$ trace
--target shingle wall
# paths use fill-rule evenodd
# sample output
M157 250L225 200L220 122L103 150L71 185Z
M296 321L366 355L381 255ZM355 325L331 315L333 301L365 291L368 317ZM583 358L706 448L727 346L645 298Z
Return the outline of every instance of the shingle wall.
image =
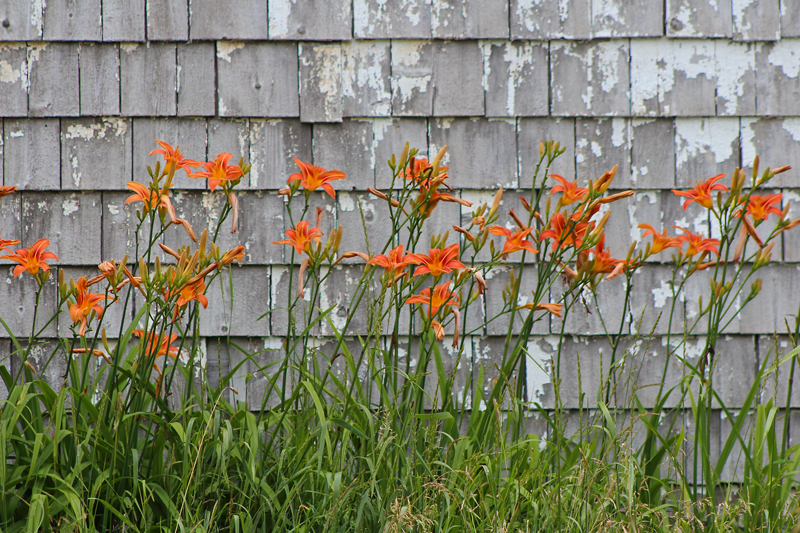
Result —
M407 140L428 155L447 143L453 183L465 198L480 198L497 186L528 189L540 139L555 138L568 148L553 170L571 179L593 178L616 163L621 168L614 186L638 191L610 222L608 241L614 251L641 237L638 222L668 225L680 221L696 231L709 227L699 212L684 213L670 189L741 165L748 168L757 152L767 164L800 166L800 3L795 0L329 0L21 0L0 4L0 180L23 191L0 202L2 236L20 239L25 246L46 235L65 268L75 271L124 254L132 209L123 205L128 180L146 181L147 156L156 138L185 148L184 156L203 160L225 150L254 164L241 198L241 232L224 240L249 248L245 265L235 269L239 302L232 318L213 306L203 316L202 334L265 337L282 334L281 316L257 323L241 316L240 308L265 313L281 289L283 255L271 242L281 236L284 206L274 193L294 170L293 157L346 171L349 179L339 187L357 189L327 204L330 219L361 231L353 201L363 201L375 218L374 239L385 234L378 203L360 193L368 186L388 187L387 157ZM800 281L798 236L784 234L779 263L765 272L763 296L730 326L730 368L737 374L726 386L733 403L758 361L764 336L784 329L784 318L796 314ZM670 303L661 296L667 267L654 263L637 275L633 308L652 322ZM26 281L0 283L3 313L16 333L24 333L31 314L32 292ZM212 203L201 182L181 178L175 204L182 217L204 221ZM573 314L564 326L570 334L599 335L597 315ZM706 282L689 284L678 307L680 314L691 318ZM797 169L774 179L785 200L800 198ZM492 359L493 326L485 338L475 338L474 360ZM436 214L444 231L468 213L455 206ZM601 295L613 316L618 287L609 282ZM537 333L556 334L561 326L555 321ZM329 303L346 297L332 290ZM498 305L489 295L486 306Z

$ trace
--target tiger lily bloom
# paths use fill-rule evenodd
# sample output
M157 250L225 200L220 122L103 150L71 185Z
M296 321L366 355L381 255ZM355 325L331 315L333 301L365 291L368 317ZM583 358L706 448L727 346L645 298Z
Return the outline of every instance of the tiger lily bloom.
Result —
M1 239L0 237L0 251L4 250L9 252L12 251L8 249L8 247L13 246L20 244L19 240L10 239L12 240Z
M449 290L450 283L436 285L432 292L430 287L423 289L420 294L410 297L406 300L405 304L419 303L428 305L428 311L427 316L432 317L436 315L441 308L450 306L457 308L459 304L458 296L453 292Z
M41 270L47 272L50 267L45 261L49 259L58 261L58 257L54 253L44 251L50 245L50 241L46 239L40 239L33 244L30 248L17 250L16 253L10 253L0 257L20 264L14 268L14 278L25 271L34 276Z
M319 238L324 234L317 227L309 228L310 222L306 221L299 221L295 228L285 231L285 235L289 238L279 241L272 241L275 245L285 244L293 246L298 255L308 248L313 240Z
M196 301L200 303L204 309L208 307L208 299L204 294L207 289L203 278L197 279L193 278L188 282L176 289L166 291L164 295L165 302L177 295L178 297L175 304L173 321L177 321L181 308L185 306L192 301Z
M687 229L677 226L673 226L674 228L683 232L685 234L677 236L677 240L689 244L685 253L686 257L690 258L699 253L704 252L712 252L719 255L718 247L720 244L720 240L711 238L703 238L701 235L693 233Z
M13 186L1 186L0 184L0 198L1 198L14 192L17 191L17 187Z
M152 209L156 209L160 207L165 207L172 223L178 223L175 210L169 198L168 191L170 184L159 191L156 191L140 183L133 181L127 182L127 188L135 193L126 199L125 204L140 201L144 203L143 214L147 213Z
M659 233L649 224L642 223L638 225L638 228L648 230L642 235L645 237L649 235L653 235L653 243L649 250L648 256L658 253L669 248L681 248L682 244L682 241L674 237L669 237L665 234Z
M427 158L412 158L409 162L409 166L404 173L404 178L413 182L418 185L423 192L431 188L438 188L448 178L447 171L449 167L439 166L439 174L436 176L431 176L426 179L421 179L420 176L432 166Z
M162 141L157 140L155 141L162 149L156 149L150 152L148 155L161 154L163 155L167 166L171 164L175 165L175 170L182 168L186 171L187 175L190 175L189 167L195 168L201 166L201 163L190 159L183 158L178 147L174 147Z
M583 199L588 192L588 188L578 187L576 182L570 182L561 176L556 174L552 174L548 176L558 181L561 184L554 186L551 190L551 194L559 192L563 193L562 197L560 201L561 205L565 206Z
M415 269L414 276L431 273L435 278L445 273L449 273L454 269L466 269L465 265L458 260L460 244L456 243L443 249L429 249L429 255L419 254L408 254L420 265Z
M404 256L404 247L400 245L389 251L388 255L380 254L369 260L368 264L384 268L385 273L394 273L394 275L402 274L407 266L414 264L418 264L418 260L413 257L409 254Z
M512 232L512 231L504 227L497 225L489 227L490 234L507 237L501 252L504 260L509 254L522 250L526 250L532 253L538 253L531 242L526 239L534 229L529 227Z
M93 312L101 319L104 309L99 303L109 298L105 295L92 293L88 291L88 280L84 277L80 277L76 284L77 290L75 297L75 302L70 304L69 313L71 320L75 323L80 322L81 326L79 332L79 336L84 336L88 325L88 319Z
M776 194L759 196L755 195L751 195L746 207L746 214L751 215L754 220L766 220L771 212L782 218L783 213L776 205L782 201L782 193ZM737 216L741 215L739 210Z
M577 248L581 247L586 236L587 231L590 232L594 227L594 222L580 221L585 218L583 212L578 212L571 216L568 222L565 216L562 212L556 212L552 216L548 224L548 228L540 234L539 241L549 238L553 240L552 247L553 252L563 247L572 245Z
M591 250L594 257L592 262L591 273L592 275L603 274L609 274L613 272L619 263L624 261L612 258L608 248L605 248L604 244L605 234L603 233L594 249Z
M204 171L197 171L188 175L193 178L203 177L208 179L210 190L214 191L217 186L222 182L230 182L241 178L244 174L240 166L236 165L228 165L228 162L233 155L229 153L219 153L213 162L209 161L201 165Z
M321 188L331 196L331 198L335 198L335 192L329 182L346 178L345 172L337 170L327 170L321 167L300 161L297 157L294 161L300 169L300 173L294 173L288 178L287 183L290 184L294 181L300 180L300 184L306 191L314 191Z
M684 212L690 203L695 202L708 209L713 207L712 193L717 190L727 192L730 190L725 186L716 182L724 178L726 174L720 174L710 178L704 182L697 181L692 190L686 191L671 190L674 194L688 198L683 205Z

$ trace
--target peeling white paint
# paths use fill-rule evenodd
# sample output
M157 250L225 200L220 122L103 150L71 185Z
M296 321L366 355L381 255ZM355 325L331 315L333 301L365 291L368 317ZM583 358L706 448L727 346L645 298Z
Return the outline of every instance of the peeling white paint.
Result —
M339 191L339 193L337 196L339 203L339 207L341 211L347 212L351 212L355 210L355 203L350 193L342 191Z
M393 72L401 71L400 73L392 76L392 84L393 94L399 94L401 103L405 104L414 96L414 92L426 93L433 77L429 68L419 68L418 64L421 58L421 50L427 41L401 40L393 40L391 50Z
M745 86L745 78L749 72L753 71L755 67L755 56L752 44L735 43L730 41L716 40L715 45L717 88L717 96L724 100L724 114L733 115L737 114L739 106L739 100L744 96Z
M237 50L243 49L246 44L242 41L217 41L217 57L222 60L231 63L231 54Z
M545 393L545 386L552 384L551 375L551 356L558 349L559 337L554 335L549 335L541 339L535 339L531 340L527 343L526 376L526 384L530 399L537 402Z
M654 307L658 309L664 308L668 299L672 298L672 286L670 281L660 280L660 287L655 288L651 290L654 300Z
M20 138L24 137L24 132L21 130L16 130L18 131L13 131L9 133L10 138Z
M103 129L103 125L99 123L95 123L88 126L81 124L74 124L69 126L67 130L66 137L68 139L74 139L79 138L85 140L90 140L94 138L96 133L99 133Z
M8 61L4 60L0 60L0 83L15 83L21 79L21 69L14 69L12 65ZM24 68L24 63L21 67Z
M127 54L129 54L133 52L138 49L139 45L139 43L131 42L127 42L125 43L120 43L120 49L126 53Z
M69 216L78 211L80 206L79 207L79 202L75 199L75 195L71 195L70 198L64 199L62 203L62 210L64 216Z
M270 38L276 38L288 36L289 32L289 22L293 6L295 5L297 0L269 0L268 9L269 17L268 26L268 30Z
M792 79L798 78L800 71L800 49L796 46L797 39L786 39L772 43L772 48L769 53L768 57L768 61L771 65L781 68L785 76Z
M626 141L629 136L628 133L628 124L625 118L612 118L611 122L612 128L612 135L611 139L613 147L621 147L626 144Z
M120 214L119 206L115 204L107 204L107 208L110 214L116 216Z
M760 119L743 117L741 119L740 138L742 162L746 165L751 165L757 155L757 151L755 141L755 136L754 125Z
M734 30L741 33L746 36L748 32L752 29L751 26L750 21L747 17L745 11L751 6L756 3L756 0L732 0L732 17Z
M306 67L311 67L309 78L312 84L310 88L324 96L323 103L323 114L325 118L332 121L337 116L336 109L341 103L340 84L342 48L340 44L304 44L297 45L301 64ZM309 56L314 58L313 64L310 60Z
M664 58L669 56L670 42L665 39L647 39L641 40L637 39L631 41L631 98L632 112L637 115L659 115L659 109L663 102L663 88L665 84L663 68L659 67L659 61L664 61ZM648 110L648 101L655 101L655 109Z
M79 165L77 156L72 156L70 159L72 170L72 176L73 182L76 188L80 188L80 183L82 174L79 170Z
M789 133L793 140L800 143L800 118L793 117L791 118L783 118L781 121L781 128L788 133Z
M707 154L712 154L716 164L720 164L730 159L733 155L734 148L739 142L739 118L711 118L707 119L695 118L675 119L676 147L676 160L678 168L688 163L690 159Z
M506 111L509 116L516 116L516 90L524 78L523 71L534 63L534 56L533 52L534 48L531 42L524 42L524 44L519 44L505 41L504 46L505 48L503 58L507 65L508 71L506 103Z
M385 78L382 67L386 59L386 41L351 41L343 44L342 49L342 90L343 96L355 99L360 92L356 89L370 88L371 92L366 95L366 99L370 105L372 114L386 116L391 114L391 94L385 83Z
M603 92L608 93L616 89L619 84L619 69L620 57L625 47L624 42L602 41L597 44L597 54L599 70L602 76L600 87Z
M38 36L42 38L43 32L43 21L44 11L46 7L46 0L32 0L31 5L31 15L30 22L31 26L35 28Z

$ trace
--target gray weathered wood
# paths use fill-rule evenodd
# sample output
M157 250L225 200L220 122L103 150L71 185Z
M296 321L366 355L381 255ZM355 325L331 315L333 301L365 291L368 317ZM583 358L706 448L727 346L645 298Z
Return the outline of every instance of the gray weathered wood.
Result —
M510 273L512 268L504 265L492 270L492 276L487 280L487 289L485 293L485 319L491 321L486 324L487 336L504 336L508 333L510 314L503 298L503 291L510 281ZM538 281L534 275L525 275L525 269L522 276L519 275L518 263L514 267L516 277L520 280L520 285L517 302L518 306L524 305L532 300L532 293L536 290ZM547 335L550 331L550 318L544 314L544 318L534 323L531 333L535 335ZM517 336L521 332L523 320L515 318L512 328L512 334ZM495 249L501 250L505 241L505 237L489 237L495 239ZM508 209L502 209L501 221L503 226L508 218L507 213ZM520 258L520 253L516 253L509 256L509 262L517 262ZM534 316L539 316L542 311L536 311ZM511 222L514 231L519 228ZM523 311L523 318L529 311ZM505 307L506 313L500 316ZM534 247L538 249L539 245L535 243ZM536 238L530 238L532 243ZM516 214L523 216L522 212ZM507 191L511 193L515 191Z
M129 44L121 44L120 59L121 87L121 114L128 116L172 116L176 114L176 45L172 43L148 43L147 45Z
M44 2L32 1L15 2L3 2L0 6L0 41L28 41L41 40L43 35Z
M343 95L343 117L391 116L391 64L390 41L385 40L380 41L351 41L342 43L341 76Z
M253 43L218 41L217 47L218 93L218 108L220 116L267 117L297 117L300 113L297 83L298 77L297 45L293 43L281 43L265 42ZM337 68L333 74L338 75Z
M516 123L512 120L462 119L436 119L429 122L429 154L436 154L445 144L449 148L441 163L451 168L448 172L450 185L455 188L489 189L497 187L514 188L518 183L516 160Z
M0 47L0 115L7 117L23 117L28 115L28 98L27 49L25 43L2 43Z
M216 108L216 89L215 48L214 43L195 42L190 44L177 44L178 94L177 110L179 116L214 116Z
M733 26L733 41L774 41L781 38L781 9L780 0L760 0L756 2L752 2L745 0L733 0L732 4Z
M553 115L594 116L627 116L630 111L630 100L627 93L630 87L629 52L628 40L611 40L586 43L577 43L561 41L551 43L551 86L552 96L551 111Z
M215 40L219 39L242 40L267 39L267 5L266 0L228 0L224 1L204 0L189 0L191 40Z
M664 5L662 0L614 0L610 2L606 0L592 0L592 33L594 38L632 37L661 37L664 33Z
M756 111L755 45L748 43L735 43L721 40L715 42L715 49L717 84L716 92L717 108L717 115L725 116L738 115L754 115Z
M300 98L300 117L302 122L342 122L343 96L341 60L342 51L340 44L301 43L298 46L299 62Z
M2 141L4 137L3 132L4 127L3 124L3 120L0 120L0 184L3 184L4 177L3 166L3 157L4 145Z
M47 41L98 41L102 40L101 0L48 0L44 6L43 27L43 39Z
M367 253L367 244L366 237L369 237L369 247L372 254L379 254L387 242L395 243L395 236L391 223L391 213L387 202L372 195L367 192L349 192L339 190L337 194L337 224L343 226L343 234L339 250L339 256L346 252L353 251ZM365 263L361 258L342 259L342 263Z
M0 239L15 240L22 240L21 221L20 211L21 207L21 193L13 193L15 194L5 196L0 203L0 234ZM17 264L4 259L0 261L0 276L4 271L6 265ZM11 247L13 250L17 247Z
M102 191L102 240L101 253L103 260L111 260L120 261L127 253L131 258L135 253L136 245L135 232L138 222L136 211L142 208L142 202L133 202L126 205L125 201L134 193L129 190L123 191ZM146 243L150 227L144 223L139 235L140 241Z
M741 327L742 333L759 333L780 331L782 327L785 331L785 324L784 319L791 324L797 312L797 302L792 298L769 297L768 295L795 294L800 287L800 274L795 265L772 264L758 271L758 277L763 280L762 289L758 299L755 303L758 307L756 311L755 305L747 308L747 317L741 321Z
M329 170L341 170L347 175L346 179L334 182L332 186L338 190L347 190L354 189L362 190L375 185L373 135L372 122L348 119L338 124L316 124L313 129L313 163Z
M13 120L5 119L4 124L4 164L5 184L17 186L21 189L44 190L60 188L60 162L57 148L59 144L59 119L23 119Z
M101 237L99 229L101 221L101 194L94 192L77 193L25 192L22 196L22 231L24 243L32 243L41 238L47 238L52 242L48 250L58 255L60 265L96 265L100 263Z
M798 174L800 167L800 118L794 117L785 118L741 118L741 129L742 165L749 177L756 154L760 159L760 174L767 167L775 168L791 164L792 170L777 175L768 183L772 187L798 187Z
M675 137L673 119L631 119L631 187L641 189L672 189L675 185L675 147L672 141Z
M269 28L269 39L274 40L315 40L319 41L340 40L348 40L352 38L352 24L353 20L351 0L268 0Z
M485 114L492 117L509 116L546 116L549 112L549 97L547 83L549 68L548 48L546 44L526 41L487 41L482 44L484 59L484 76L486 80L485 95Z
M250 189L279 189L287 186L287 180L292 173L300 172L294 161L295 156L303 162L312 162L312 127L302 123L296 119L271 120L257 119L250 119L250 161L252 165L250 176Z
M80 64L80 106L82 115L99 116L118 115L120 111L120 71L119 44L104 44L82 43L79 50Z
M80 115L79 102L79 83L78 79L79 65L78 45L70 43L50 43L48 44L32 44L28 50L28 60L30 80L29 101L29 116L45 117L66 116L76 116Z
M145 0L102 0L102 11L103 41L143 42L146 38L145 23Z
M147 156L152 151L160 148L154 141L159 140L179 148L183 157L201 162L207 161L207 136L206 121L202 119L160 119L138 118L133 120L133 180L143 183L149 183L150 179L146 169L148 165L154 168L159 160L163 169L164 163L163 156L158 154ZM187 178L187 173L183 170L178 170L175 175L174 184L175 189L205 189L208 181L204 178Z
M522 118L518 120L517 135L519 171L520 180L518 185L522 188L528 189L534 186L532 180L536 166L540 158L539 150L540 142L552 140L559 143L561 147L566 148L565 153L557 158L550 169L551 173L559 174L570 180L576 179L575 162L575 120L565 118L561 119L541 118ZM535 186L540 187L543 180L541 173Z
M431 37L431 8L429 0L403 0L398 4L391 5L381 0L353 0L353 29L355 38L360 39L410 38L415 39L427 39Z
M539 40L562 39L587 39L591 37L591 11L590 0L544 0L540 2L531 2L527 0L510 0L510 31L512 39L528 39Z
M188 0L146 0L147 26L147 39L151 41L184 41L189 39L189 21Z
M62 190L123 190L130 179L132 171L132 134L130 120L108 117L103 119L95 118L85 118L72 120L62 119L61 149L62 167ZM113 162L113 167L109 167L109 162Z
M630 174L631 136L629 120L622 118L610 119L576 119L576 167L578 179L582 184L588 180L595 180L611 169L614 165L618 165L618 170L611 188L630 188Z
M388 163L394 153L398 162L404 146L407 141L410 147L418 149L417 158L428 157L427 146L427 121L422 118L395 119L373 119L372 124L374 140L375 168L375 186L379 189L386 189L391 187L392 171ZM394 184L395 188L403 188L402 179L397 179Z
M800 37L800 4L792 2L784 2L781 6L781 34L782 38Z
M392 115L397 116L428 116L432 113L433 105L433 45L430 41L416 40L393 40L391 46Z
M270 310L270 268L265 266L233 266L236 281L233 285L233 293L230 292L230 283L215 283L208 288L207 296L209 301L208 309L200 310L200 335L226 335L267 336L270 329L268 320L259 318Z
M34 310L37 310L37 325L42 327L55 312L55 306L57 290L57 270L52 267L52 273L43 290L38 310L36 306L36 293L39 287L35 279L26 273L21 274L18 278L13 278L13 267L2 265L0 269L0 301L7 302L12 302L16 304L4 306L2 318L8 325L13 335L25 339L29 336L33 320ZM55 333L55 322L45 327L40 338L54 337ZM2 363L14 367L12 366L17 362L12 359L10 365L7 360ZM8 334L4 327L1 336L7 338ZM51 265L54 261L48 261Z
M483 76L482 53L478 43L474 41L461 42L457 41L438 42L434 45L433 62L433 116L484 116L484 93L481 81Z
M507 0L488 0L481 2L470 2L466 0L432 0L431 11L431 19L432 37L439 39L448 39L509 38L509 16L508 11L509 5Z
M646 265L637 271L635 275L640 287L645 290L632 291L630 302L630 313L635 319L631 329L635 332L636 325L641 324L642 330L638 333L648 333L652 330L656 334L666 334L670 326L670 321L663 318L670 313L673 301L672 294L672 288L668 282L673 268L672 265ZM684 309L680 293L678 293L678 301L675 306L671 325L673 333L682 333L684 329ZM624 284L624 280L617 278L622 282L615 292L615 299L622 302L623 298L618 298ZM673 233L670 227L669 235ZM603 307L605 320L605 311Z
M732 10L730 1L719 2L715 0L666 0L666 19L667 37L715 37L732 37Z
M730 173L739 163L739 118L679 118L675 119L676 185L681 188L694 185L697 180L703 181L719 173Z
M324 282L320 297L320 308L324 310L332 309L327 317L334 327L326 320L321 323L320 334L327 337L340 334L353 335L365 335L369 333L368 314L364 312L355 312L357 293L360 284L359 281L363 274L364 265L344 265L340 264L332 268L329 277ZM348 323L348 314L352 315Z
M756 101L756 114L760 116L768 115L787 116L793 116L800 115L800 55L797 50L797 40L785 39L774 43L760 43L756 45L756 91L758 95Z
M249 121L245 119L208 119L208 159L212 160L220 153L232 153L229 164L238 164L241 157L248 163L250 156ZM249 189L249 180L244 179L237 188Z

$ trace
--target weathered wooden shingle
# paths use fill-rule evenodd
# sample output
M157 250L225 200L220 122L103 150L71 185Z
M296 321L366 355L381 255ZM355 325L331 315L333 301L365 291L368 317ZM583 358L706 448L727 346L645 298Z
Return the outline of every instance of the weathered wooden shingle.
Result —
M393 40L391 44L391 53L392 115L397 116L428 116L432 113L433 105L433 45L430 41L414 40Z
M118 115L120 111L120 68L119 44L81 43L79 50L80 74L80 111L82 115L99 116Z
M319 306L322 311L330 311L327 316L328 320L321 322L320 333L325 336L339 335L343 333L350 335L364 335L369 333L369 321L367 312L358 312L355 307L360 285L359 281L363 273L364 265L344 265L340 264L331 269L328 278L324 281L320 296Z
M539 2L531 2L527 0L510 0L510 32L512 40L523 39L545 40L556 39L587 39L591 37L591 9L590 0L546 0Z
M800 40L794 39L784 39L774 43L760 43L756 45L756 90L757 94L756 105L756 114L760 116L768 115L787 116L800 115L800 58Z
M575 150L577 177L580 181L595 180L611 169L615 165L619 165L613 184L613 188L630 188L631 178L630 160L632 139L629 120L622 118L611 119L576 119Z
M21 221L20 211L21 207L21 193L16 193L4 197L0 203L0 233L0 239L15 240L22 240ZM13 263L6 259L1 259L0 265L4 266L18 263ZM2 272L2 267L0 267L0 272Z
M295 157L307 163L312 161L312 125L302 124L298 119L269 120L259 119L250 119L250 155L249 160L252 165L250 176L250 189L278 189L286 187L288 177L292 174L300 171L294 161Z
M268 34L267 29L267 0L234 0L223 2L211 2L207 0L189 0L190 26L190 35L192 40L215 40L219 39L240 40L266 39Z
M659 335L669 333L670 325L670 313L672 317L672 333L680 333L684 331L684 298L678 287L673 287L670 280L673 265L646 265L635 271L634 278L635 289L631 292L630 305L630 310L632 321L632 332L636 332L637 327L641 328L638 333L647 335L651 332ZM676 300L673 311L673 289L677 294ZM621 279L623 288L625 281ZM615 320L610 322L615 325Z
M32 243L41 238L48 238L52 245L47 249L57 255L61 265L96 265L100 263L101 237L99 228L101 221L101 193L77 193L25 192L22 196L22 226L23 242Z
M716 0L666 0L666 17L667 37L732 37L732 13L730 1L717 2Z
M0 114L5 117L23 117L28 115L28 96L27 91L29 84L27 56L27 49L25 43L5 43L0 45Z
M781 6L781 36L784 38L800 37L800 4L792 2L783 2Z
M673 119L631 119L631 187L642 189L669 189L675 187L675 144L671 142L675 137Z
M128 116L172 116L176 114L176 45L172 43L148 43L148 45L126 44L121 45L120 60L121 88L121 114Z
M691 40L681 40L661 39L659 40L633 40L631 44L631 106L632 114L638 116L713 116L715 112L716 84L714 50L714 43ZM692 94L693 98L686 98L686 94Z
M302 122L341 122L343 109L343 94L341 64L342 60L342 49L339 43L322 44L318 43L300 43L297 48L299 56L300 104L300 117Z
M138 222L136 211L142 208L142 202L133 202L126 205L125 201L135 193L131 191L102 191L102 236L101 253L103 260L111 260L120 261L127 254L132 258L136 253L136 229ZM138 234L143 247L147 242L149 231L149 225L145 223Z
M8 325L13 335L22 338L27 338L30 334L35 309L37 318L36 323L38 327L43 327L55 312L55 305L57 290L57 270L54 269L42 292L39 309L36 305L36 294L39 288L38 284L34 278L26 274L16 278L13 277L13 267L3 265L0 269L0 299L4 302L14 302L16 305L5 305L2 318ZM52 337L55 333L55 321L44 329L40 338ZM0 338L8 338L8 334L4 326L0 331ZM3 364L9 364L7 360Z
M575 120L565 118L561 119L541 118L523 118L518 120L517 138L519 174L519 187L528 189L533 187L540 188L544 179L543 174L546 163L542 165L536 184L532 182L536 167L540 160L540 143L552 140L560 144L560 147L566 148L565 153L557 158L550 169L550 173L557 173L572 181L576 178L575 163Z
M663 35L664 8L663 1L657 0L592 0L591 10L592 14L591 28L593 37L598 38L631 37L659 37Z
M79 116L79 84L78 80L79 64L78 46L71 43L50 43L48 44L33 44L28 47L28 63L30 79L29 100L29 116L47 117L64 116Z
M177 110L179 116L213 116L216 111L216 88L215 47L214 43L207 43L198 42L189 44L177 44Z
M101 0L92 0L77 2L70 0L50 0L44 4L43 25L43 39L47 41L102 41L101 10Z
M798 187L798 169L800 169L800 118L793 117L789 118L741 118L741 129L742 165L749 177L756 154L760 159L760 167L759 176L767 167L776 168L791 164L792 170L777 175L768 183L772 187Z
M551 106L551 114L561 116L627 116L630 111L629 89L630 85L629 54L629 41L612 40L580 43L561 41L552 42L550 48L552 101Z
M739 118L677 118L675 122L676 185L681 188L692 185L699 180L704 181L710 177L720 173L732 173L739 162Z
M147 156L151 152L159 147L154 140L162 141L179 148L183 157L201 162L207 160L207 136L206 121L202 119L160 119L138 118L133 120L133 180L143 183L149 183L150 179L146 166L154 167L160 160L162 169L164 165L163 156L158 154ZM203 178L187 178L185 170L177 170L174 179L174 189L205 189L207 180Z
M21 189L44 190L60 188L59 126L59 119L25 119L13 120L5 119L4 124L4 168L5 184L17 186Z
M396 236L391 225L391 213L387 202L366 192L357 193L339 190L336 195L337 199L337 224L343 226L343 234L339 251L339 256L350 251L355 251L373 254L384 253L384 245L388 242L394 244ZM363 264L363 259L357 258L343 259L341 263L358 263ZM369 238L369 251L366 243Z
M44 2L32 2L5 2L0 7L0 41L28 41L41 40L43 35Z
M188 0L146 0L147 26L147 39L151 41L184 41L189 39L189 19ZM220 5L227 6L228 2Z
M429 154L436 154L445 144L449 147L441 163L449 167L450 185L455 188L465 188L482 189L498 187L515 188L518 183L517 168L515 163L516 149L516 126L514 120L460 119L436 119L429 122Z
M390 40L381 41L351 41L342 43L342 51L341 62L342 73L341 77L343 96L343 117L391 116L391 88L390 79L391 73Z
M102 0L103 41L142 42L146 40L145 23L145 0Z
M254 43L219 41L217 47L218 93L218 108L220 116L293 117L300 115L297 82L297 46L293 43L278 43L264 42Z
M431 11L431 19L432 37L439 39L480 39L509 38L509 4L507 0L489 0L478 3L465 0L432 0Z
M736 43L720 40L715 42L716 73L717 79L716 97L717 107L716 111L718 116L749 115L754 115L756 111L755 47L755 45L748 43Z
M375 185L373 135L371 121L348 119L338 124L316 124L313 128L313 164L331 170L340 170L346 173L347 179L332 183L333 189L345 190L354 189L362 190Z
M485 103L485 114L490 117L513 116L546 116L549 112L549 97L547 83L549 68L549 53L547 44L527 41L483 41L481 45L484 57Z
M94 118L87 118L71 120L66 119L62 120L61 148L61 171L63 178L62 189L87 190L122 190L131 177L132 169L132 134L130 120L109 117L104 119ZM113 161L113 170L106 165Z
M431 9L429 0L404 0L399 4L390 5L382 0L353 0L353 27L354 37L358 39L374 39L399 38L426 39L431 37Z
M771 264L759 270L753 277L762 279L762 288L760 293L753 302L745 308L741 322L741 333L754 333L771 334L778 332L785 331L785 320L792 324L797 312L797 301L791 298L779 298L774 295L787 294L796 294L796 290L800 289L800 272L797 265ZM749 291L749 286L744 290L746 295Z
M417 158L428 157L427 147L428 143L427 123L425 119L407 118L409 119L372 119L374 145L375 167L375 186L379 189L385 189L391 187L392 177L392 169L388 166L388 162L394 153L398 162L406 142L408 142L410 149L415 148L419 150ZM402 188L402 179L396 179L394 188Z
M352 38L352 25L353 21L352 4L351 0L268 0L269 28L269 39L274 40L314 40L321 41L348 40Z
M444 41L434 43L433 58L433 116L441 117L448 116L484 116L484 93L481 81L483 76L482 61L482 51L477 41Z
M748 0L732 0L733 41L773 41L781 38L781 9L780 0L760 0L756 2Z
M250 154L250 132L249 121L245 119L208 119L208 159L212 160L220 153L232 153L229 164L238 164L240 157L244 157L245 163L249 162ZM249 188L249 179L247 183L241 183L237 188Z
M505 265L492 268L491 273L487 280L487 288L485 294L485 307L486 331L489 336L506 335L509 330L510 318L514 316L511 331L513 335L519 335L525 319L531 311L536 318L541 317L533 326L531 333L535 335L547 335L550 331L550 314L524 309L522 306L533 301L534 293L537 287L538 279L532 272L535 267L527 266L521 272L517 263L510 267ZM511 295L506 291L506 287L510 288L510 274L512 269L520 284L516 303L511 305ZM495 247L498 251L502 249L504 238L495 238ZM508 261L515 263L519 260L519 253L515 253ZM484 309L473 309L471 304L469 312L482 312ZM548 290L543 301L550 301Z
M270 269L266 266L232 266L232 273L236 281L232 284L233 293L226 273L209 285L207 294L209 301L208 309L200 310L200 335L221 335L262 336L269 335L270 330L268 317L257 320L270 310Z

